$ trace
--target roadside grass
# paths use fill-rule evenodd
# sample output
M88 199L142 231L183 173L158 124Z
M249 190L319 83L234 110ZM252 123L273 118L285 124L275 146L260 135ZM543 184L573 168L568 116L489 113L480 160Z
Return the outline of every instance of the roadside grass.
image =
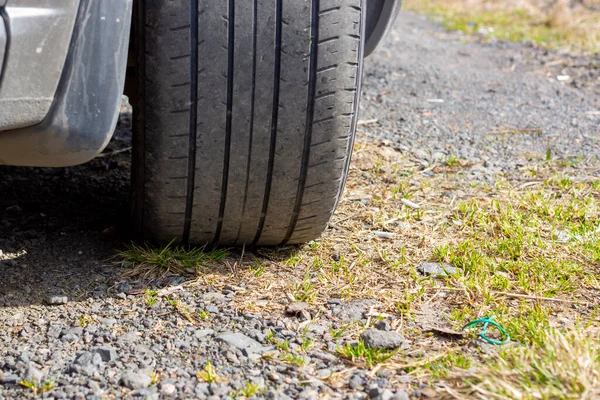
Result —
M219 249L206 250L205 248L188 249L181 246L174 246L172 242L163 247L155 247L148 245L138 245L134 243L127 246L125 250L121 250L117 252L118 261L115 263L127 267L126 276L134 276L144 279L160 277L170 274L183 276L188 275L195 275L213 267L226 258L228 254L227 250Z
M566 48L570 50L598 53L600 49L600 4L587 4L581 1L576 2L537 0L514 0L510 1L484 0L407 0L404 5L406 9L428 15L437 19L449 30L457 30L472 34L480 33L488 36L510 41L519 42L527 40L551 48Z
M448 168L447 159L425 169L420 161L392 148L358 138L345 196L327 230L320 239L300 247L261 248L241 254L222 250L202 252L168 247L167 251L135 246L124 252L128 265L143 266L144 276L172 271L170 257L182 265L176 271L195 271L196 278L183 284L188 288L209 286L219 289L231 283L244 287L244 294L233 298L239 312L283 314L287 301L307 301L318 316L327 308L327 299L377 299L377 305L370 310L368 322L361 326L340 325L330 330L331 338L345 343L338 347L338 356L353 366L367 366L373 376L384 371L404 371L404 382L395 382L399 375L388 376L392 384L409 385L429 384L447 396L461 398L590 398L600 387L599 325L600 299L600 189L599 166L546 158L542 154L528 165L508 175L484 176L474 182L472 165L462 163L460 168ZM457 331L470 320L492 316L511 334L511 344L497 348L480 341L475 334L450 338L426 330L425 325ZM378 354L356 342L362 330L385 318L411 342L407 351ZM445 276L424 276L416 269L421 262L446 262L459 270L456 274ZM275 344L287 364L304 365L304 354L292 354L285 342ZM324 343L311 342L311 348L327 351ZM157 294L147 293L144 300L150 305ZM300 323L287 328L301 331L307 325ZM173 305L184 317L187 309ZM333 373L338 379L346 373L342 370Z

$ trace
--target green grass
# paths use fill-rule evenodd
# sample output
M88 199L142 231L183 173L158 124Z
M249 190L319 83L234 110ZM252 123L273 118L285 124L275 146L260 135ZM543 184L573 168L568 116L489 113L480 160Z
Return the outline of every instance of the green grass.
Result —
M568 331L545 327L539 330L541 340L529 346L508 347L500 351L499 356L493 359L476 372L474 377L467 378L467 386L481 396L488 398L515 398L527 400L540 399L567 399L596 398L600 385L600 342L597 335L584 334L578 329Z
M197 372L196 376L199 381L202 381L208 383L218 382L219 381L223 379L217 374L217 373L215 369L212 365L210 361L207 361L206 364L205 368L202 370Z
M410 10L426 14L439 20L447 30L463 31L468 34L476 34L483 30L489 36L504 40L519 42L527 40L551 48L565 48L596 52L600 51L599 41L600 37L600 13L588 10L573 12L569 9L560 9L556 8L549 10L538 8L526 9L501 3L492 3L483 1L466 3L455 0L414 0L405 2L404 7Z
M355 343L347 343L342 347L337 347L337 352L342 356L354 362L361 362L365 364L367 368L371 368L377 365L385 362L391 359L396 353L396 351L381 349L376 349L366 346L362 340Z
M19 382L19 385L28 389L31 390L34 395L42 395L47 392L49 392L54 389L55 385L55 380L51 379L44 382L40 388L33 380L23 380Z
M189 249L182 246L176 246L171 243L163 247L155 247L148 245L143 245L131 244L125 250L116 252L119 259L117 263L128 268L126 275L133 276L140 276L143 278L152 278L170 274L182 276L200 274L205 272L219 262L225 259L228 254L227 250L221 249L193 248Z

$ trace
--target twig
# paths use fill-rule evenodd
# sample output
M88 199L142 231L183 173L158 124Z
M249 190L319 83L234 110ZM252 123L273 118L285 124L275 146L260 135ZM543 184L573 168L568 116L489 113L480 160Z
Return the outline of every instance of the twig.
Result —
M369 119L367 120L359 120L357 123L357 125L367 125L375 123L379 122L378 121L378 119Z
M132 149L132 147L128 147L122 149L116 150L112 152L106 153L102 153L96 157L111 157L111 156L126 152L131 151Z

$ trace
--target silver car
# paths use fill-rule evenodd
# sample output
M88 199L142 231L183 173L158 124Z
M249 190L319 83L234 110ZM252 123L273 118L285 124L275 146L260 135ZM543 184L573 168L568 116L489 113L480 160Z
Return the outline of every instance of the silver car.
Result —
M323 231L341 196L348 171L357 120L363 60L374 49L400 9L400 0L0 0L0 165L60 167L84 163L99 154L108 143L116 124L124 89L134 109L132 188L132 217L137 231L146 240L157 242L177 241L184 244L271 245L301 243L315 238Z

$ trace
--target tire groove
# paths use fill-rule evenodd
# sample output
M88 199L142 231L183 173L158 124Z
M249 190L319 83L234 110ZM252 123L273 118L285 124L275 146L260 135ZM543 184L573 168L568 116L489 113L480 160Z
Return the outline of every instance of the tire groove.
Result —
M310 147L312 139L312 130L314 121L318 60L318 53L319 33L318 29L319 23L320 0L312 0L311 5L311 27L310 36L311 34L310 48L308 94L303 155L298 186L291 220L286 234L280 245L283 245L289 241L296 227L307 181L307 172L310 159Z
M212 243L213 246L218 244L223 225L223 220L226 204L229 175L229 168L231 148L232 122L232 115L234 80L234 59L235 19L235 0L229 0L228 5L228 17L226 20L228 24L228 44L227 48L228 62L227 80L226 121L226 130L222 179L221 195L217 225L214 237Z
M198 26L198 0L190 0L190 107L189 130L189 135L187 187L184 223L182 238L182 242L185 246L189 243L189 239L191 227L195 179L196 148L197 130L197 111L198 107L197 102L198 80L197 69L198 71L198 37L199 33Z
M269 156L266 181L260 220L258 225L256 234L252 243L255 244L259 241L263 231L268 207L272 183L275 149L276 145L279 102L280 76L281 49L282 37L282 0L276 0L275 35L274 81L273 94L273 105L271 125L271 136L269 152Z
M253 55L252 64L252 81L251 96L249 130L248 149L248 157L246 169L246 176L243 201L242 206L242 213L236 236L235 242L238 242L243 224L245 220L251 169L252 155L252 151L254 128L255 100L256 88L256 77L257 55L257 40L258 30L257 26L258 14L257 8L258 4L258 0L253 0L253 12L252 35L253 33L252 50Z

